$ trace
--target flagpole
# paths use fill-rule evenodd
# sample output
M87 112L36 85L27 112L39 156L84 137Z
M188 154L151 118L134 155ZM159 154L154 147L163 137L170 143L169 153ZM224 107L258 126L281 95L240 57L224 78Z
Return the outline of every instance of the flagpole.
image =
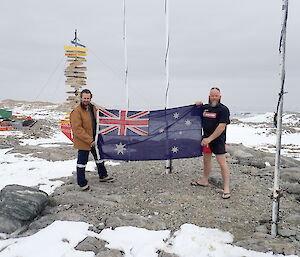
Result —
M124 49L124 55L125 73L125 82L124 80L126 91L126 107L128 111L129 109L129 95L128 78L128 65L127 42L127 38L126 13L126 0L123 0L123 31Z
M169 15L168 0L166 0L164 1L165 7L165 22L166 40L165 59L165 63L166 81L165 102L165 110L167 109L168 105L168 100L169 82ZM172 173L172 161L173 160L169 159L167 161L166 159L165 170L166 174Z
M281 147L282 125L283 101L284 92L285 74L285 64L286 42L286 31L288 12L288 0L282 0L282 15L283 17L282 22L282 26L280 42L279 50L280 56L280 60L281 90L279 96L277 115L276 143L276 150L275 163L274 178L273 193L272 216L271 234L274 238L278 233L278 228L279 208L279 204L281 195L281 191L279 186L280 168L280 155Z

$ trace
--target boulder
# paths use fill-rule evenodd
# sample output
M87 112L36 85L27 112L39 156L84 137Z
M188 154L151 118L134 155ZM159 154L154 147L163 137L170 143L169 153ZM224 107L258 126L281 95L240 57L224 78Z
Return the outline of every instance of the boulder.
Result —
M0 191L0 232L9 234L13 232L18 229L25 224L33 220L45 208L48 203L49 199L48 194L40 190L29 187L18 185L8 185Z

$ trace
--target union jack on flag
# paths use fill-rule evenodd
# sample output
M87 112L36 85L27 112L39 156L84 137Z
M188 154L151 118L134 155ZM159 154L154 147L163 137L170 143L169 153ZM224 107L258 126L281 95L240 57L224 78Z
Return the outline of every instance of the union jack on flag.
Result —
M98 114L98 131L96 140L100 156L103 159L126 160L160 160L186 158L196 157L201 155L201 123L200 110L195 105L185 106L162 110L144 111L107 110L103 108L99 109Z
M104 109L99 109L100 115L99 119L100 129L99 133L103 135L107 134L117 129L119 136L125 136L129 133L127 133L128 129L138 135L147 136L148 134L149 119L148 116L150 112L148 111L133 112L129 112L124 110L120 110L115 114L111 111Z

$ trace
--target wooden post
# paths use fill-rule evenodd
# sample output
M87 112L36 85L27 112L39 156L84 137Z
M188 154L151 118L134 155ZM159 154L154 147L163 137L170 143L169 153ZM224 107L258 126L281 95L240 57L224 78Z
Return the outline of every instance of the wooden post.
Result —
M64 46L65 54L67 58L68 65L65 69L64 73L66 78L65 84L72 88L65 92L70 95L67 98L67 102L71 109L80 103L80 96L81 88L87 85L86 81L87 79L86 73L87 69L85 66L83 66L86 61L85 56L86 58L88 49L83 45L78 43L77 32L75 30L75 38L70 42L76 46Z

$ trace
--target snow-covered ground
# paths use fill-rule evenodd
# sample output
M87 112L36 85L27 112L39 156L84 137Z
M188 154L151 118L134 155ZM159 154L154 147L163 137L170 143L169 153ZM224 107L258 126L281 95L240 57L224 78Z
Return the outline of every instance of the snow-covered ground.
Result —
M181 257L265 257L284 256L271 253L262 253L245 249L231 244L233 240L233 236L228 232L221 231L216 229L201 227L191 224L183 224L178 231L171 236L170 230L153 231L142 228L132 227L120 227L113 229L104 229L98 234L88 230L90 225L84 222L56 221L50 225L31 236L23 238L0 240L0 249L5 249L0 252L0 257L91 257L95 256L93 252L87 252L75 250L76 245L88 236L101 239L108 242L106 247L123 251L125 257L158 257L157 251L164 251L169 253L173 253ZM296 255L288 255L292 257Z
M214 229L200 227L190 224L183 224L180 229L173 236L168 230L162 231L150 231L142 228L128 227L120 227L113 230L105 229L99 234L89 231L90 225L82 222L56 221L50 225L32 236L15 239L5 239L4 233L0 235L4 239L0 241L0 257L9 257L33 257L38 256L51 257L92 257L95 253L78 251L74 249L78 243L88 236L100 238L108 242L107 247L121 250L125 253L125 257L150 257L158 256L157 251L162 250L182 257L207 256L225 257L246 256L252 257L282 256L269 253L259 253L231 245L233 237L230 233ZM50 194L63 183L60 179L62 177L71 176L77 160L51 162L26 155L14 154L5 154L11 149L0 149L0 156L1 169L0 174L0 189L9 184L17 184L29 186L39 185L40 189ZM242 143L247 146L271 151L275 150L269 145L276 145L276 136L270 132L271 128L263 124L272 123L272 113L268 113L239 118L240 122L228 126L228 143ZM287 114L283 120L285 124L294 126L294 133L284 133L282 137L282 143L286 146L282 153L300 160L300 138L299 115ZM36 119L41 118L55 120L60 120L66 115L53 110L53 107L44 107L40 109L30 109L19 106L12 112L18 112ZM46 139L22 139L22 145L38 145L46 147L50 147L56 144L70 142L57 130L53 137ZM22 131L5 131L0 133L0 137L11 135L22 137ZM89 162L87 169L94 167L94 163ZM115 161L110 165L118 165Z
M234 119L238 119L239 123L232 124L227 127L227 143L241 143L246 146L255 148L260 150L267 151L274 153L276 152L276 129L273 124L273 120L274 114L269 112L268 113L256 114L246 114L248 115L239 114L235 115ZM300 160L300 113L288 113L283 115L283 127L281 141L282 148L280 154Z

